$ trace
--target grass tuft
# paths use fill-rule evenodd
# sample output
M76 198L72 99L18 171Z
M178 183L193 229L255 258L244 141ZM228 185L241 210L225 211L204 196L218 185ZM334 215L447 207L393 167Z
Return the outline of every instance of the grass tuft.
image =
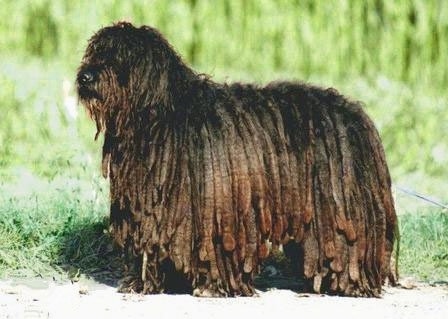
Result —
M4 195L0 199L0 256L0 277L13 276L34 276L47 277L58 273L62 274L66 273L71 277L75 277L80 273L95 277L102 281L112 281L120 267L119 254L114 248L108 231L107 212L107 199L100 182L90 184L80 180L76 181L71 180L71 184L65 183L65 187L61 187L61 182L67 182L68 178L62 178L50 182L29 178L24 191L25 185L20 183L1 187L2 194L16 194L10 198Z
M426 210L421 212L409 214L402 214L399 218L401 237L401 246L399 263L401 274L415 277L425 281L446 281L448 277L448 212L435 210L431 211Z

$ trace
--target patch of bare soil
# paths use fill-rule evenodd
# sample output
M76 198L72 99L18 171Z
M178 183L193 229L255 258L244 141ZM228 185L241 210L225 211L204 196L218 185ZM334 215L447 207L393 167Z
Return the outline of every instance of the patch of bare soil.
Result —
M448 288L447 284L432 285L403 281L403 287L386 287L382 298L352 298L299 293L285 289L272 289L259 292L258 297L223 298L219 299L197 298L187 295L151 295L121 294L116 292L116 288L90 280L82 280L75 282L56 283L50 280L19 280L0 280L0 318L169 318L205 318L209 319L220 318L275 318L279 316L286 318L354 318L394 318L432 318L448 318Z

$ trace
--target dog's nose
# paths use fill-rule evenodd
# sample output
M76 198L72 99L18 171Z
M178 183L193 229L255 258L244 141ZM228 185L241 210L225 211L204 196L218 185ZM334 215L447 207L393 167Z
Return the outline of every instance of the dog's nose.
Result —
M78 80L80 84L87 84L93 82L94 78L94 76L92 72L90 71L82 71L78 76Z

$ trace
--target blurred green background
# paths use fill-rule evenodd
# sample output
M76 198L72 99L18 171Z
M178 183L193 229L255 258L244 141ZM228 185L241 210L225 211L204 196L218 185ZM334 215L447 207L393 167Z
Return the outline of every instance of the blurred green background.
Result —
M49 263L53 268L70 262L83 268L85 253L100 255L98 248L81 240L97 243L102 240L107 216L107 182L98 176L101 142L93 142L95 128L77 101L73 86L77 67L89 38L95 31L116 21L127 20L137 25L148 24L161 30L185 60L197 70L211 75L218 81L247 81L263 83L276 79L296 79L334 87L344 94L362 102L378 127L383 140L394 183L448 202L448 154L448 0L342 0L338 1L296 0L232 0L210 1L205 0L87 1L1 0L0 5L0 91L0 274L10 273L11 269L39 274ZM448 225L446 213L419 200L397 191L396 198L399 214L412 213L401 218L402 228L415 233L423 226L427 235L418 249L434 255L428 257L444 269L442 274L447 274L448 258L446 253ZM415 263L416 238L407 238L410 247L404 246L404 260L408 259L408 272ZM421 277L437 278L442 275L429 275L426 270ZM106 255L109 248L100 243Z

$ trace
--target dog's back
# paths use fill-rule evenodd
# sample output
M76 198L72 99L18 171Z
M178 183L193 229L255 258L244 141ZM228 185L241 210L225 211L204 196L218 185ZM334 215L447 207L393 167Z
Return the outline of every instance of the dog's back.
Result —
M325 89L301 83L276 82L263 87L247 84L233 84L225 87L229 93L224 102L216 100L216 116L221 120L208 123L207 143L215 146L222 145L223 153L209 156L215 187L214 198L222 196L219 202L229 201L228 206L245 216L252 214L261 235L252 243L257 245L260 259L264 258L268 239L274 246L293 240L299 243L305 277L313 280L315 290L360 295L379 295L381 284L390 274L390 258L395 237L396 218L391 191L391 182L380 138L375 127L359 103L349 100L333 89ZM226 183L231 195L226 197L224 193L216 192L216 186ZM221 222L238 227L233 221L223 218L217 222ZM225 123L218 131L213 128L214 123ZM232 237L231 242L242 239ZM370 290L369 283L375 288Z

